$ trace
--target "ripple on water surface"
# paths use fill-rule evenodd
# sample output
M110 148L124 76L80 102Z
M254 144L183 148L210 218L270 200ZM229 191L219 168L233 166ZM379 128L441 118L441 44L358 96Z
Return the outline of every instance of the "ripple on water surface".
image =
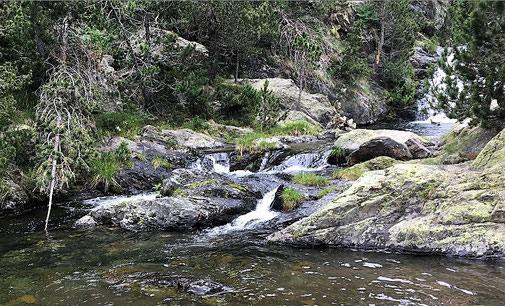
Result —
M125 304L130 301L141 300L144 305L169 304L213 303L270 305L279 304L376 304L429 305L450 304L455 305L478 304L498 305L505 300L505 263L498 261L477 261L431 256L420 256L365 252L337 249L303 249L264 244L265 233L247 231L200 239L204 233L134 233L108 228L99 228L89 231L79 231L61 227L50 232L48 236L40 231L42 224L37 224L32 231L5 232L5 226L15 224L19 230L28 222L35 222L28 216L21 218L0 219L0 304L18 304L24 301L46 304Z

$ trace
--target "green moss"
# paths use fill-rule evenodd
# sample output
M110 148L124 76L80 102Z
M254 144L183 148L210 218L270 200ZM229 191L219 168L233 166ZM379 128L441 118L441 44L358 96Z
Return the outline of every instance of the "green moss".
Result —
M144 161L146 160L146 156L144 154L140 153L135 153L135 155L139 160Z
M333 173L333 178L336 179L344 179L352 181L356 180L362 176L366 171L364 168L360 167L356 167L356 165L350 168L342 169L335 170Z
M248 191L247 188L244 187L240 185L233 183L226 185L230 187L231 187L243 192L247 192Z
M356 180L362 176L366 171L381 170L386 169L390 167L399 162L391 157L381 156L368 161L357 164L349 168L340 169L333 171L333 179L344 179L352 181Z
M444 223L458 224L477 223L487 222L491 220L492 216L491 216L494 206L490 205L486 205L480 202L476 201L471 201L470 203L460 204L454 204L444 212L442 219Z
M333 192L336 191L336 187L329 187L331 188L326 188L318 192L317 197L319 199L323 197L328 194Z
M294 183L306 186L319 187L328 186L331 182L331 181L323 177L310 173L300 173L295 175L292 179Z
M176 141L172 139L167 139L165 143L166 143L165 146L168 150L169 149L177 148L178 145Z
M151 161L151 163L155 169L160 168L170 169L172 166L172 164L167 160L158 156L155 156Z
M297 207L305 200L305 196L300 191L295 189L291 187L284 189L281 195L281 197L283 201L283 210L286 211L291 211L295 209Z
M204 181L201 181L192 183L190 186L191 189L193 189L200 186L208 185L213 184L217 184L217 181L213 180L208 180Z
M177 187L179 188L175 189L172 195L172 196L179 197L187 197L187 194L185 193L183 188L181 187Z
M433 182L428 183L422 190L419 194L421 198L426 199L427 199L431 198L434 193L438 187L439 187L441 182L437 181L433 181Z
M497 135L492 139L489 142L483 149L472 164L472 168L477 169L481 169L487 167L492 167L499 164L505 163L505 128Z

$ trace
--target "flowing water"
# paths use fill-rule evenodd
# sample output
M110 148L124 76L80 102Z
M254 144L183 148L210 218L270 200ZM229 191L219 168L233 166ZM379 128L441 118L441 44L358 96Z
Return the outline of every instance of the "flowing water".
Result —
M42 232L45 210L39 209L22 216L0 218L0 305L19 305L30 303L41 305L213 305L221 304L238 305L437 305L501 305L505 299L505 262L462 259L433 256L420 256L382 252L368 252L346 249L305 249L267 244L265 238L273 229L266 225L286 217L286 213L272 211L270 207L278 187L293 168L323 174L333 169L325 163L330 145L317 145L300 146L295 153L276 152L265 155L260 172L230 172L229 153L215 153L205 156L191 168L212 171L241 180L250 180L260 185L264 195L258 202L255 210L238 217L229 224L201 231L183 232L160 232L137 233L106 227L85 230L72 228L72 223L91 209L103 204L143 198L152 199L156 194L145 194L132 197L111 197L88 200L78 205L74 203L59 204L54 210L50 233ZM311 200L303 205L315 205L319 201ZM319 203L330 201L325 197Z
M259 231L231 232L210 237L204 232L171 233L167 232L134 233L103 227L92 230L75 230L68 226L79 213L60 206L55 213L56 228L46 236L42 230L44 211L38 210L25 216L0 219L0 304L21 305L25 301L34 301L40 305L68 305L72 304L99 305L180 305L199 304L214 305L222 303L237 305L251 304L262 305L371 305L501 305L505 299L505 263L498 261L484 261L448 258L435 256L421 256L366 252L343 249L303 249L265 244L264 239L266 233ZM228 288L219 294L199 295L166 285L168 279L179 277L196 278L220 283Z

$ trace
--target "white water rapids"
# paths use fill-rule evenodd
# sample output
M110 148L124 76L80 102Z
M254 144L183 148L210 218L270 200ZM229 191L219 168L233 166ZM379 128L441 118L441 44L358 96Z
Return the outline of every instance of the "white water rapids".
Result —
M83 204L91 205L95 207L96 207L107 204L117 204L128 201L147 200L154 200L158 195L158 193L150 192L152 193L145 193L129 196L107 196L94 198L83 201L85 203Z
M272 219L279 215L279 213L271 210L271 206L274 199L279 186L265 194L262 199L259 200L255 210L248 213L240 216L233 220L232 222L225 225L213 228L206 233L211 236L215 236L223 234L230 232L243 230L248 229L252 229L259 224L263 223Z
M446 114L443 112L435 110L432 105L437 103L437 94L444 91L447 86L445 82L447 75L441 67L437 65L434 73L432 77L429 81L430 85L430 89L423 98L417 101L419 113L424 115L413 123L424 124L453 124L457 120L448 118ZM450 66L454 66L454 55L449 48L448 50L449 54L446 60L446 64ZM442 58L444 50L441 46L437 50L437 57ZM457 84L459 91L463 90L463 83L457 79Z

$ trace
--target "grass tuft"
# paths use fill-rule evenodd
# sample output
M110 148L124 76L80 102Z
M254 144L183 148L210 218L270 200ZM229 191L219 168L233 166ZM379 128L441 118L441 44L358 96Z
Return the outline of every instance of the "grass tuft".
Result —
M155 156L151 161L151 163L155 169L160 168L170 169L172 166L172 164L167 160L158 156Z
M336 187L329 187L331 188L326 188L322 190L317 194L317 198L319 199L323 197L328 194L333 192L336 191Z
M285 188L281 195L283 202L283 210L286 211L291 211L298 207L305 199L305 197L300 191L295 189L291 187Z
M91 182L92 189L97 187L97 186L102 184L106 193L110 186L116 189L120 188L120 187L116 180L116 175L122 168L121 162L118 159L114 153L106 152L100 155L99 157L95 158L90 161L90 168L93 175Z
M295 175L292 179L294 183L306 186L317 187L321 187L329 185L331 181L323 177L310 173L300 173Z
M272 129L271 133L275 135L289 135L293 136L306 135L318 135L322 132L321 128L310 123L306 121L300 120L298 121L289 122L283 125L277 126Z

